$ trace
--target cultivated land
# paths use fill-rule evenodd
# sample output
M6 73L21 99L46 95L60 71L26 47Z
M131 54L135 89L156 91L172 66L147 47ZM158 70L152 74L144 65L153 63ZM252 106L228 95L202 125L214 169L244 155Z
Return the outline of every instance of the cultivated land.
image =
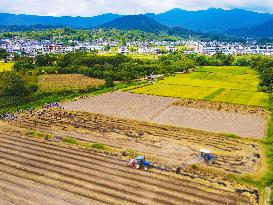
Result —
M14 64L15 63L8 63L0 62L0 72L6 71L10 71L12 68Z
M67 109L38 109L18 114L17 119L9 122L0 121L0 204L59 204L193 204L201 205L214 204L263 204L263 193L261 189L263 177L267 170L265 155L265 144L258 139L251 139L250 137L260 138L264 136L268 117L267 102L269 97L264 93L257 92L258 78L254 71L246 67L204 67L196 72L168 77L154 85L138 86L128 88L133 92L149 88L172 94L167 97L162 94L146 93L152 95L147 95L124 92L112 92L63 104ZM125 167L127 160L139 155L143 155L155 165L146 172ZM215 157L213 164L206 163L198 157L200 148L210 149ZM181 94L180 87L191 88L181 96L174 96L175 93ZM194 94L195 98L187 97L195 93L198 86L201 91ZM179 166L182 172L175 174ZM239 134L239 137L228 133ZM204 94L201 99L198 94Z
M126 92L112 92L80 100L66 103L64 105L66 109L71 110L81 111L85 111L93 113L98 113L118 117L122 117L131 119L135 119L147 121L151 119L172 103L173 103L177 100L171 98L152 96L148 96L128 93Z
M260 145L247 139L231 137L224 134L218 134L194 130L147 123L140 121L135 121L118 118L109 117L102 115L80 112L71 112L63 110L52 109L50 110L40 110L30 113L23 113L18 116L17 122L12 124L22 127L39 131L61 137L74 136L72 137L86 142L97 143L102 143L110 147L116 148L118 153L130 150L144 155L154 162L158 162L163 166L168 166L172 168L179 166L186 167L190 165L197 164L213 172L219 171L229 173L237 173L241 174L250 173L254 174L258 172L262 165ZM204 147L211 150L216 156L216 160L214 164L206 164L198 159L199 149Z
M163 97L122 92L115 92L111 93L108 93L76 101L65 103L64 105L67 110L82 111L101 114L109 116L140 120L189 128L198 129L222 133L231 133L245 137L252 137L259 138L264 137L267 123L265 110L258 108L244 108L250 111L246 113L237 112L245 109L237 108L239 111L231 110L228 112L221 110L217 110L193 108L188 106L179 105L180 101L178 101L174 98Z
M39 87L40 91L45 92L50 92L68 90L74 90L85 89L91 87L103 85L105 84L105 81L103 80L92 78L86 76L81 74L52 74L48 75L45 75L39 76Z
M167 77L157 83L152 85L148 85L138 88L129 90L130 92L153 95L173 97L187 99L204 100L239 104L259 106L268 106L268 95L265 93L256 91L259 83L259 79L256 71L248 67L238 67L234 66L226 67L220 67L214 66L212 67L202 67L190 74L178 74L173 77Z
M0 200L1 204L21 204L32 205L40 204L45 205L50 204L54 205L75 204L171 204L176 205L184 204L188 205L227 204L235 205L238 204L256 204L257 197L255 191L242 186L226 184L222 186L216 183L210 182L210 184L181 175L175 175L169 172L160 172L155 169L146 172L125 167L126 161L89 150L77 149L72 146L66 146L62 143L49 141L46 142L42 139L30 137L22 130L17 129L16 134L12 133L12 126L7 130L5 125L1 123L0 146L0 151L1 155L0 162Z

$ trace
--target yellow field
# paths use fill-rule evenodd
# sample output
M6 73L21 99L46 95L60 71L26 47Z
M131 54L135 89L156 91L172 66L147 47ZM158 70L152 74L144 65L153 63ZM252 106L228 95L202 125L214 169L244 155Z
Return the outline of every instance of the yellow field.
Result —
M40 91L45 92L59 91L68 90L73 90L84 89L90 87L99 86L104 84L105 82L104 80L87 77L87 76L79 74L54 74L50 75L47 75L39 76L39 87Z
M257 87L259 83L259 79L257 73L253 70L247 67L239 67L231 66L229 67L201 67L195 72L188 74L178 74L173 77L167 77L155 84L146 86L140 88L132 89L131 92L142 94L147 94L170 97L174 97L188 99L193 99L214 101L221 102L241 104L260 106L267 106L269 98L267 93L258 92Z
M9 71L11 71L12 67L13 67L14 63L8 63L0 62L0 72Z

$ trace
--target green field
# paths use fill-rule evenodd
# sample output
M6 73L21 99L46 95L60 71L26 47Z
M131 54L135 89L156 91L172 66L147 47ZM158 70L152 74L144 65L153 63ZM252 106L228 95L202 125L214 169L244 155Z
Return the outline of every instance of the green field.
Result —
M12 68L14 64L15 63L8 63L0 62L0 72L6 71L10 71Z
M238 67L234 66L226 67L211 67L202 67L190 74L178 74L173 77L167 77L155 84L142 87L130 90L132 92L142 94L146 94L162 96L173 97L188 99L193 99L214 101L259 106L268 106L268 102L269 98L267 94L256 90L259 83L259 76L255 71L248 67Z

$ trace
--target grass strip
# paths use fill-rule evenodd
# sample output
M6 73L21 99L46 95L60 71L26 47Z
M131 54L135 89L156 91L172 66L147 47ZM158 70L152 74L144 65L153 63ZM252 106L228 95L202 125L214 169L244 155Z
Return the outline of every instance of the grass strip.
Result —
M207 101L211 100L225 91L225 88L219 88L219 89L215 91L203 98L203 100L209 100Z

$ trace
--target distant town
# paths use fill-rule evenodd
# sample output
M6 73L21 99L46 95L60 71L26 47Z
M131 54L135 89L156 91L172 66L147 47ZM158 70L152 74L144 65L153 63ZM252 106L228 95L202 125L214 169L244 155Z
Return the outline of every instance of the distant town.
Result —
M6 50L9 54L8 60L12 60L16 54L35 58L39 54L63 54L79 50L82 51L89 51L106 53L111 52L125 54L133 53L140 54L151 54L170 53L181 49L186 54L197 53L207 55L212 55L216 53L233 54L237 55L248 54L273 55L273 45L259 45L254 41L244 43L228 43L213 41L209 42L197 41L183 41L169 42L165 41L137 42L128 42L123 46L118 46L121 44L117 41L109 41L101 39L98 39L92 42L83 42L75 40L69 40L69 46L57 41L53 42L49 40L44 40L40 41L36 40L20 38L10 38L5 39L0 39L0 49Z

